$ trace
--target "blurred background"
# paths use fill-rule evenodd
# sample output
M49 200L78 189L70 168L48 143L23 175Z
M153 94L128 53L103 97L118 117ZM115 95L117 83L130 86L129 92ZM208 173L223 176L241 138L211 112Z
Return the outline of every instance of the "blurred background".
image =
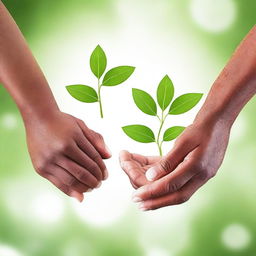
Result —
M186 204L144 213L139 211L131 201L133 189L118 164L118 153L122 149L147 155L158 154L156 146L152 144L140 144L129 139L121 130L121 126L138 123L150 126L153 129L157 127L157 120L138 111L131 97L131 87L139 88L147 91L154 95L159 82L166 73L170 76L175 86L175 95L191 92L202 92L206 96L212 84L239 43L256 22L255 12L256 4L255 0L157 0L81 0L65 1L3 0L22 31L48 80L61 109L82 119L92 128L102 133L112 150L113 158L107 161L110 176L101 188L85 195L85 201L81 204L63 195L48 182L34 172L27 151L23 124L15 104L1 85L0 88L0 256L117 256L217 256L241 255L250 256L256 255L256 172L255 97L250 101L241 113L233 127L229 145L224 162L217 175L193 196ZM118 65L132 65L137 67L133 76L125 83L120 86L102 89L105 118L101 121L97 104L84 104L73 99L65 90L65 85L81 83L96 87L96 81L89 68L89 56L97 44L101 45L108 57L108 69ZM167 125L189 125L202 104L203 100L194 110L186 114L169 118ZM172 143L165 143L164 149L165 153L172 147Z

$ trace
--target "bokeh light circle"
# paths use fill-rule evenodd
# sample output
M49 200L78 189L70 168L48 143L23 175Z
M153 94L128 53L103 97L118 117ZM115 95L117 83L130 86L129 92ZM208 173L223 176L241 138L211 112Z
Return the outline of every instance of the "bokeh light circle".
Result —
M61 196L60 192L53 188L45 187L40 183L36 183L32 184L23 180L13 180L5 184L4 195L6 205L12 215L18 218L31 222L33 221L37 223L44 224L52 224L60 221L64 214L65 208L64 200ZM33 195L30 191L34 191ZM22 204L26 207L21 207Z
M15 114L11 113L6 113L1 116L1 124L3 128L10 130L12 130L16 128L18 121L17 123L17 118Z
M233 0L192 0L190 8L192 16L195 21L199 26L208 31L213 32L220 32L225 30L229 28L233 23L236 17L237 8Z
M171 255L167 250L160 248L149 248L146 253L146 256L171 256Z
M244 226L240 224L231 224L231 225L225 228L222 234L222 241L226 247L232 250L240 250L246 248L249 244L251 240L251 236L247 228Z
M118 181L118 174L116 174L117 178L108 180L108 183L103 184L98 190L96 189L89 193L85 193L85 197L83 203L80 203L75 200L74 199L72 204L75 211L78 216L84 221L89 224L100 227L108 226L114 223L120 219L125 213L128 207L131 200L129 193L125 193L125 188L128 186L122 182L126 182L126 180L123 180L121 176ZM119 192L122 191L122 193Z
M64 203L62 199L54 193L45 192L40 194L36 195L31 204L33 215L38 219L45 223L50 223L58 221L63 215L64 211Z
M3 256L21 256L23 255L14 248L8 245L0 244L0 255Z

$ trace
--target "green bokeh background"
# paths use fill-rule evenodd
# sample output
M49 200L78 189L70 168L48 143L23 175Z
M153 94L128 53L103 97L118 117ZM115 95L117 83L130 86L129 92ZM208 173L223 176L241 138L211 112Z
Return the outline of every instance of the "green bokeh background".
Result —
M2 244L14 248L23 255L30 256L47 256L51 255L76 256L85 255L94 256L113 256L118 255L137 256L199 256L204 255L211 256L223 256L236 255L253 256L256 252L256 172L255 168L256 140L255 130L256 124L255 108L256 104L255 98L250 101L241 113L234 128L237 134L235 140L231 139L225 160L218 175L203 188L198 193L197 197L189 202L177 214L184 215L175 226L168 222L168 213L173 210L162 211L159 218L154 221L150 221L153 213L145 225L141 225L140 220L149 216L140 215L136 209L130 209L119 219L111 225L106 227L96 227L81 220L69 207L69 199L65 199L64 216L56 223L45 223L35 218L26 215L26 209L37 190L45 191L50 188L33 171L26 148L25 135L22 122L15 104L5 90L0 86L0 232L0 253ZM56 1L13 0L4 2L13 16L22 31L38 60L43 59L43 70L47 61L51 64L51 55L42 57L40 52L41 46L53 32L59 29L65 30L65 23L81 28L81 32L85 33L95 26L99 32L113 28L119 23L119 16L115 13L119 0L90 0ZM186 44L186 52L200 51L194 45L195 39L210 53L217 64L208 68L212 70L212 77L202 72L197 80L209 82L199 86L207 93L214 78L225 64L238 44L256 22L255 10L256 4L255 0L233 0L236 7L236 18L230 27L218 33L214 33L199 26L190 14L189 8L191 1L182 1L176 0L168 1L159 1L147 1L152 5L158 5L162 2L166 4L170 13L164 18L164 26L158 29L166 32L166 37L174 38L169 34L169 27L176 27L181 30L189 31ZM244 230L249 237L248 243L238 249L233 248L223 241L223 232L232 224L240 225L242 231L229 235L228 239L238 245L242 239L239 235ZM13 208L8 205L20 192L15 185L25 184L16 206ZM134 11L140 3L144 5L147 13L147 2L138 0L134 2ZM85 24L79 22L81 13L86 17L90 17ZM8 128L4 122L15 122L15 128ZM31 184L36 184L33 191ZM158 26L157 20L154 26ZM14 211L21 213L17 215Z

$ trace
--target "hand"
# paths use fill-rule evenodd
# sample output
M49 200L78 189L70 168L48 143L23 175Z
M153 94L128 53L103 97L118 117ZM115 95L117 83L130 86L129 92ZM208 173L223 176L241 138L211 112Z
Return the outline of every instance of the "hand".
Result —
M35 119L31 118L25 123L27 136L27 140L30 156L35 169L40 175L47 179L63 192L68 195L76 198L81 202L83 199L83 193L100 186L102 180L106 179L108 175L107 170L102 158L110 158L111 154L105 144L101 135L91 130L80 120L70 115L58 111L50 114L47 118L41 119Z
M147 179L145 175L146 171L152 167L158 162L160 161L161 157L159 156L145 156L137 154L132 154L127 151L124 150L120 152L119 160L121 166L128 176L133 187L136 189L146 184L150 183Z
M206 121L200 124L196 122L192 125L188 127L176 141L173 149L164 157L158 160L155 157L154 161L145 161L153 158L140 157L140 165L130 154L130 162L127 162L128 157L124 158L123 153L121 155L121 165L133 183L139 178L140 182L135 184L142 186L133 194L133 201L140 202L139 207L143 210L152 210L167 206L184 203L204 184L215 175L223 160L227 146L230 132L230 126L221 122L214 122ZM141 177L144 173L146 178Z

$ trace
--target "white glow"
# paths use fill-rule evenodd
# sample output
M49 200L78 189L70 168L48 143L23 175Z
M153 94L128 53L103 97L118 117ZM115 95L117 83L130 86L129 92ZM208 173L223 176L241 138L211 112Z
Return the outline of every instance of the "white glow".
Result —
M247 123L244 117L242 116L244 115L239 115L233 126L231 130L231 140L232 142L235 141L239 140L243 138L243 136L246 136L246 123Z
M251 241L251 236L247 228L244 226L240 224L233 224L227 227L226 227L222 234L222 241L225 245L227 247L230 249L235 250L240 250L247 247Z
M32 211L35 217L43 222L55 222L59 220L62 216L63 215L64 207L62 199L60 197L53 193L46 192L35 196L34 200L33 200L31 205L32 209Z
M12 247L8 246L9 245L0 244L0 255L3 256L22 256L22 254Z
M11 184L9 183L6 184L6 189L4 189L6 204L9 210L15 217L23 219L30 222L33 220L45 224L56 222L60 220L64 212L64 201L61 196L61 192L56 191L51 185L44 187L44 181L41 183L32 184L27 182L24 180L20 180L18 181L12 180ZM30 193L34 190L33 194Z
M16 128L17 124L17 117L12 113L5 113L1 118L1 123L4 128L11 130L15 128Z
M148 250L146 254L146 256L169 256L173 255L168 252L168 251L161 248L152 248L148 249Z
M230 27L234 21L236 16L236 6L233 0L192 0L191 5L191 12L192 16L198 25L207 31L216 32L224 31Z
M189 235L188 224L193 213L194 212L187 202L187 204L185 204L173 207L159 209L155 211L141 213L140 224L140 228L139 239L141 246L147 250L147 248L165 248L167 244L172 250L172 254L174 255L184 247L188 243ZM175 236L172 236L172 230L179 230L175 234ZM170 241L170 236L173 238Z
M75 211L81 219L90 224L97 226L106 226L110 225L120 219L126 211L130 200L129 194L125 189L125 187L129 187L125 179L126 185L123 185L122 178L117 174L115 178L108 180L107 183L102 185L102 187L89 193L85 194L85 198L83 203L80 203L74 200L72 204Z

